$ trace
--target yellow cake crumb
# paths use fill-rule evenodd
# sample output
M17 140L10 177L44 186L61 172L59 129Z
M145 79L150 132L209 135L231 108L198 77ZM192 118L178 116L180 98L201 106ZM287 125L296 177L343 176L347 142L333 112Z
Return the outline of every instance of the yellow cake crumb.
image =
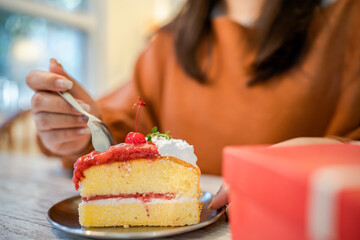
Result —
M131 160L124 162L116 162L90 167L83 172L84 176L81 182L82 186L80 193L82 197L86 197L106 195L150 193L174 194L175 198L174 201L163 199L156 199L161 201L147 202L138 201L120 202L115 199L111 201L102 201L100 205L98 201L83 201L79 206L79 218L81 226L92 227L123 226L125 228L132 226L180 226L196 224L200 221L201 204L198 199L201 193L199 186L200 176L200 169L188 163L173 157L166 157L166 159L162 157L154 160L142 159Z

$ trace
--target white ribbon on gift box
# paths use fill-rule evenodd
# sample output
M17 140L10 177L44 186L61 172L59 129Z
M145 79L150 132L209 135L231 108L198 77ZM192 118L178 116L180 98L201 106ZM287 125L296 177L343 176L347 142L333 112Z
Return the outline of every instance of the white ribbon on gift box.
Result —
M338 239L338 221L337 217L338 209L338 196L341 190L347 188L360 187L360 165L334 165L327 167L321 168L315 171L311 176L309 182L308 207L308 235L309 239L317 240Z

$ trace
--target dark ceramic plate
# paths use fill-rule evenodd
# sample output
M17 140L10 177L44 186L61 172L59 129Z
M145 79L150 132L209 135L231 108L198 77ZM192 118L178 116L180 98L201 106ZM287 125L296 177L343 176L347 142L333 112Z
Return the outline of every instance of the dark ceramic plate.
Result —
M56 228L65 232L78 235L94 238L121 239L140 239L160 237L164 237L188 232L202 228L215 222L225 213L225 207L218 210L212 210L207 207L213 196L210 192L204 192L200 199L203 204L199 223L194 225L179 227L133 227L127 228L119 227L95 228L81 227L78 218L78 206L81 201L80 195L66 199L52 206L48 211L47 216L50 223Z

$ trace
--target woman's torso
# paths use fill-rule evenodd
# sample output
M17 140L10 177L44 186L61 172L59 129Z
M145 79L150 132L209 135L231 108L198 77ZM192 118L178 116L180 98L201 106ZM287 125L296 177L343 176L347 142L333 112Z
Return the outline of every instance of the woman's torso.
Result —
M360 35L356 29L360 29L360 5L358 0L340 0L326 8L318 10L312 23L309 34L309 48L304 58L290 70L265 82L247 88L246 83L250 79L249 68L256 52L256 35L254 30L246 28L224 17L213 19L214 43L210 60L204 59L203 65L208 69L208 84L201 84L186 75L176 61L171 34L164 32L159 33L138 60L132 81L120 90L100 101L103 108L104 119L121 142L128 130L132 130L134 114L130 107L137 99L139 95L149 104L140 117L139 129L145 133L151 130L152 126L156 125L163 131L170 130L173 137L184 139L194 146L198 159L198 163L203 173L221 174L221 152L226 145L271 144L296 137L333 135L360 138L359 124L360 120Z
M209 64L209 75L208 84L200 84L186 76L179 67L174 58L166 63L169 72L163 86L160 121L163 130L171 130L173 135L187 140L194 145L199 159L198 163L203 172L221 174L221 150L228 145L261 144L270 144L296 137L307 136L346 135L359 126L360 120L359 110L360 104L360 80L346 79L348 42L347 15L351 11L344 6L340 6L346 1L340 1L338 6L331 6L317 13L313 22L309 37L310 47L307 54L303 60L289 71L266 82L247 88L246 83L250 78L249 67L255 55L255 35L253 30L245 28L227 18L218 18L213 21L214 33L214 46L212 53L211 61L203 64Z

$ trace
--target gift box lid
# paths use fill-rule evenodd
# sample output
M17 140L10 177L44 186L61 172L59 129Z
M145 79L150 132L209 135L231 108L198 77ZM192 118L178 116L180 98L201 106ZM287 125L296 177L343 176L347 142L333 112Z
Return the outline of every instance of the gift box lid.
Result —
M326 228L335 222L330 222L332 218L328 214L336 214L331 208L332 201L337 201L341 198L349 199L349 193L352 197L353 204L349 201L348 205L355 204L358 208L359 204L355 199L360 194L360 146L351 144L318 145L291 146L281 147L257 146L241 146L225 147L223 154L223 175L226 181L230 186L232 194L238 194L255 202L279 214L305 229L316 227L317 231L322 231L316 224L324 225ZM342 192L341 196L331 196Z

